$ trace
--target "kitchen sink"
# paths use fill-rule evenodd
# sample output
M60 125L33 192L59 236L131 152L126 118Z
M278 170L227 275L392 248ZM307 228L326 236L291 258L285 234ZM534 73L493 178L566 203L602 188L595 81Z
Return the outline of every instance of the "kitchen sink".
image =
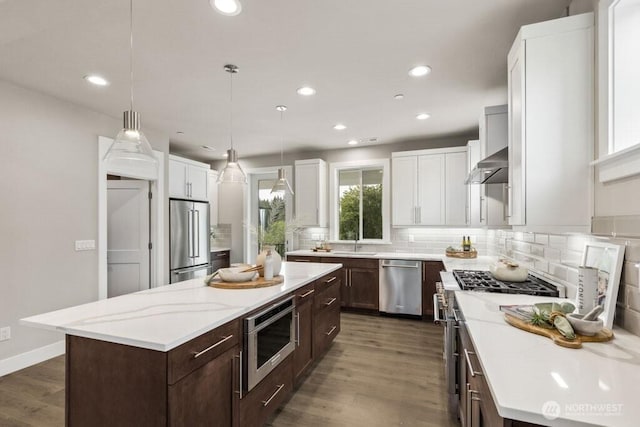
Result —
M377 253L375 252L354 251L333 251L334 254L354 255L374 255Z

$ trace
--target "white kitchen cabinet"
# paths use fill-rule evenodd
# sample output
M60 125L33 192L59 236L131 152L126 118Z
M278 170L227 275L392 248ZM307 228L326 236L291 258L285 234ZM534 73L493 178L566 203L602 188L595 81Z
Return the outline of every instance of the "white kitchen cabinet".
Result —
M215 227L218 223L218 189L217 180L219 173L215 170L208 170L208 197L210 213L210 225Z
M590 226L591 208L591 181L589 164L593 157L594 117L594 56L593 13L588 13L521 27L508 56L509 150L509 167L508 206L509 224L533 229L576 231L588 231Z
M295 161L295 213L297 225L309 227L327 227L327 169L326 162L320 159L303 160Z
M209 174L210 166L207 164L180 157L173 155L169 155L169 197L174 198L189 199L207 201L209 196L208 192L209 182Z
M468 200L467 204L468 208L468 222L470 226L477 227L485 225L482 216L482 200L484 192L484 185L480 184L470 184L468 187ZM481 151L480 140L470 140L467 145L467 171L470 172L481 158Z
M508 105L502 105L485 107L479 122L479 130L481 158L483 159L495 153L508 146ZM507 183L494 183L490 184L480 184L480 199L481 203L479 215L481 225L492 227L503 227L508 226L508 221L505 204L506 200L506 187Z
M466 225L467 195L468 188L464 183L467 173L467 159L466 146L445 149L421 150L392 153L392 225L397 226L436 225Z

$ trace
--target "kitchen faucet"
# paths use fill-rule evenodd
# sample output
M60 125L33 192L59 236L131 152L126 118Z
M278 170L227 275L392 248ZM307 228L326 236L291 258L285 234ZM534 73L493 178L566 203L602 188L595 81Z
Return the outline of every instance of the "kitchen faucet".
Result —
M354 240L354 252L357 252L358 248L358 239L357 234Z

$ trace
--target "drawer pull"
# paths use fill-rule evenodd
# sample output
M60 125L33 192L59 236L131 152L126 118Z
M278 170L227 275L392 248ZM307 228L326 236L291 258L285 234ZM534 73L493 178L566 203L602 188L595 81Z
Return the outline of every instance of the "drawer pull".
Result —
M197 358L211 350L227 341L232 338L233 338L233 334L223 338L219 341L203 350L199 352L194 352L193 355L194 359Z
M327 303L326 301L325 306L329 306L338 299L334 297L335 298L331 298Z
M335 280L337 280L335 279L338 277L334 276L329 279L324 282L327 283L327 284L333 282Z
M284 388L285 384L282 384L278 385L276 390L267 400L263 401L262 402L264 407L266 407L276 396L280 391Z
M310 290L301 295L300 294L300 298L304 298L314 293L316 291L313 289Z
M466 360L468 366L472 377L474 377L477 375L481 376L484 374L480 371L475 371L475 370L472 365L469 355L471 354L475 355L477 353L469 351L466 349L464 349L464 352Z
M324 333L328 336L330 336L334 331L335 329L336 331L337 326L333 326L329 331L330 332Z
M311 262L311 260L305 259L294 259L291 261L296 262Z

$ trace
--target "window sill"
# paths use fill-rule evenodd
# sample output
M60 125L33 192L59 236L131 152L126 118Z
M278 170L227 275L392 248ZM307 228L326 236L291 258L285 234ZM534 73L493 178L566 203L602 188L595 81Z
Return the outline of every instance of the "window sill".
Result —
M390 241L384 241L378 240L374 241L362 240L358 240L357 243L359 245L389 245L393 243ZM327 243L334 244L354 245L354 240L328 240Z
M591 165L598 167L598 178L599 182L604 183L621 179L637 175L640 175L640 143L620 151L604 156L592 162Z

